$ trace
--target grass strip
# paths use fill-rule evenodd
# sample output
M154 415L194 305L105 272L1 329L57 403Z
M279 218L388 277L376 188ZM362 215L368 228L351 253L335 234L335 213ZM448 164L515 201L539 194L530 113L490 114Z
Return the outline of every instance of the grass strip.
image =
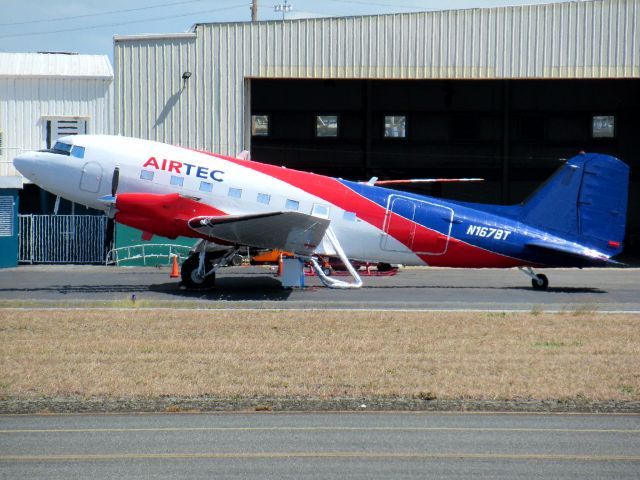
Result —
M640 315L577 312L561 314L532 313L265 311L88 310L0 310L0 396L29 399L47 396L68 397L227 397L302 397L326 399L352 397L400 397L424 399L469 399L492 400L531 399L581 399L587 401L640 401Z

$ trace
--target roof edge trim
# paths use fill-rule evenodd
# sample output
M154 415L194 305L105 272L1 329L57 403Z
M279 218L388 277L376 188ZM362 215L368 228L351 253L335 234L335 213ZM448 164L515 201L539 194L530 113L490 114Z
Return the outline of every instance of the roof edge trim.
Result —
M123 41L130 41L150 39L169 39L173 38L180 39L195 39L197 36L195 32L184 32L180 33L168 33L153 34L119 35L114 35L113 38L114 42Z

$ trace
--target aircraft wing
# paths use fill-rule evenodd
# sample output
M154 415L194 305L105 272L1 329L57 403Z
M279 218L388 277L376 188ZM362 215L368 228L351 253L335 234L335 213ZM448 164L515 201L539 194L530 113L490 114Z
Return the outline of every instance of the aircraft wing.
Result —
M316 217L296 212L271 212L262 214L215 216L201 216L190 219L188 224L191 229L208 236L228 243L261 248L278 249L304 255L311 255L320 243L331 220Z
M624 265L616 261L597 251L585 247L557 244L552 244L547 242L533 241L526 244L527 247L557 259L571 259L578 262L582 261L583 266Z

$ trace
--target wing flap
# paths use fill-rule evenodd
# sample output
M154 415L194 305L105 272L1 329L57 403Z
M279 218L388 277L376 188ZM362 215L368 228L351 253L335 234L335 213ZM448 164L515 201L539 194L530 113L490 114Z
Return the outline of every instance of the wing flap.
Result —
M297 212L268 212L270 213L247 215L203 216L192 218L188 223L191 229L212 238L233 244L262 248L278 249L302 255L309 255L313 253L322 240L330 222L329 220L308 215Z

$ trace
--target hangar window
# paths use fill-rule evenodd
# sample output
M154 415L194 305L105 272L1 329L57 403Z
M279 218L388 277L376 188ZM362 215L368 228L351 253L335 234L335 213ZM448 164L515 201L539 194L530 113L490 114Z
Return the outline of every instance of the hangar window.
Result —
M385 115L384 120L384 138L406 138L406 130L407 120L406 115Z
M602 115L592 116L592 138L613 138L615 135L615 116L611 115L604 116Z
M251 132L252 136L269 136L269 123L270 118L269 115L252 115Z
M184 177L176 176L172 175L170 179L170 184L176 186L178 186L182 187L184 182Z
M140 177L141 178L139 179L152 181L154 177L154 173L153 171L145 170L141 170Z
M270 200L271 196L269 194L259 193L257 195L257 201L258 203L267 204L267 206L270 202Z
M316 115L316 137L338 137L338 123L339 123L337 115Z
M212 192L213 186L213 184L208 182L202 181L201 180L199 190L201 191L208 192Z
M285 208L291 210L298 210L299 208L299 201L288 199L287 198Z
M242 189L229 187L228 196L232 198L241 198L242 194Z

